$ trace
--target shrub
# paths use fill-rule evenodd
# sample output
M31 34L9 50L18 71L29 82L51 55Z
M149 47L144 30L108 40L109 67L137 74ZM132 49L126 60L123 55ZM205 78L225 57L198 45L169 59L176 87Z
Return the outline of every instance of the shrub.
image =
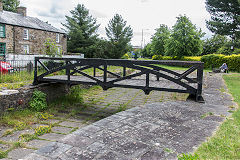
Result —
M27 124L23 122L20 122L20 121L15 124L15 129L20 130L22 130L26 128L27 126Z
M233 55L235 54L227 56L220 54L208 54L210 55L206 55L202 56L201 61L204 62L204 67L207 68L214 68L212 67L216 68L220 67L223 63L227 63L228 67L230 71L235 71L240 72L240 55Z
M172 60L173 58L169 56L155 55L151 58L154 60Z
M36 128L35 129L35 135L40 136L46 133L50 133L51 131L51 126L40 126Z
M154 60L174 60L178 57L163 56L159 55L155 55L151 58ZM190 57L183 57L180 59L178 60L187 61L200 61L201 60L201 56L194 56Z
M33 93L32 97L29 103L30 108L35 111L39 111L37 112L45 110L47 108L46 95L46 94L40 91L36 90Z
M51 118L52 117L54 116L46 112L45 113L39 112L38 111L35 115L35 117L36 117L41 120L47 120Z
M183 59L181 60L188 61L201 61L201 56L193 56L191 57L183 57Z
M127 53L125 54L120 58L123 59L129 59L130 58L128 54Z

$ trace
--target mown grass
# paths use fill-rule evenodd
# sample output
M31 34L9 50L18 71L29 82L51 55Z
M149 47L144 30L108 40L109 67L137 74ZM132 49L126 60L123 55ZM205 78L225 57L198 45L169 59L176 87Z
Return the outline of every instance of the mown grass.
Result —
M207 142L203 143L196 151L195 153L199 155L200 159L230 159L235 160L240 159L240 108L238 107L236 111L234 111L231 117L227 118L227 119L220 127L214 136L210 138ZM228 75L224 75L223 77L226 83L230 93L231 93L234 98L234 101L238 103L239 106L240 104L240 74L232 74Z

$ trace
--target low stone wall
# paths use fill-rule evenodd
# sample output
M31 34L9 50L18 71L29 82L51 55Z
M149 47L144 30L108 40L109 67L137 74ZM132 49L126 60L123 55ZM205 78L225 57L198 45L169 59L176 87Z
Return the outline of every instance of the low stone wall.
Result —
M47 95L47 101L50 102L68 93L69 89L69 87L68 86L64 84L53 83L51 84L43 84L35 86L30 85L16 90L4 90L0 92L0 113L2 113L7 110L14 108L15 109L19 109L28 107L28 105L34 91L35 90L39 90L43 92Z

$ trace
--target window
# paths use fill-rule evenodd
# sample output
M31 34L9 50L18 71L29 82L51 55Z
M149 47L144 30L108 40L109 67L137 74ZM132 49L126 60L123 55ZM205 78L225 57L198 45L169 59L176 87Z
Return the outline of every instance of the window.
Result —
M6 46L6 44L4 43L0 43L0 56L5 56Z
M56 43L59 43L60 41L60 36L57 32L56 37Z
M23 39L25 40L29 40L29 33L28 29L24 29Z
M29 54L29 45L23 45L24 54Z
M0 36L1 38L5 38L6 36L6 34L5 31L6 33L5 26L4 24L0 24Z

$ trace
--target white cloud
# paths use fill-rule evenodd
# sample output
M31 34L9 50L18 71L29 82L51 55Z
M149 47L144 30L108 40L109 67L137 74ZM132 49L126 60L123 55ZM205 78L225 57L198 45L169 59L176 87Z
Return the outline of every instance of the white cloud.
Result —
M69 11L74 9L78 3L84 4L86 8L90 9L90 14L97 19L98 23L101 24L99 30L99 34L103 37L105 37L105 28L112 17L117 13L121 14L122 16L133 29L134 31L134 36L132 40L132 45L141 45L142 33L143 28L144 30L144 35L145 43L149 42L152 34L154 34L156 28L161 24L165 24L171 27L175 24L177 16L186 14L190 19L197 27L202 29L209 37L210 31L206 27L205 20L211 18L205 8L205 0L180 0L182 1L171 0L106 0L63 0L21 0L21 5L27 7L28 13L29 16L36 17L44 21L47 21L54 26L58 28L62 28L61 23L65 23L65 15L70 15Z

